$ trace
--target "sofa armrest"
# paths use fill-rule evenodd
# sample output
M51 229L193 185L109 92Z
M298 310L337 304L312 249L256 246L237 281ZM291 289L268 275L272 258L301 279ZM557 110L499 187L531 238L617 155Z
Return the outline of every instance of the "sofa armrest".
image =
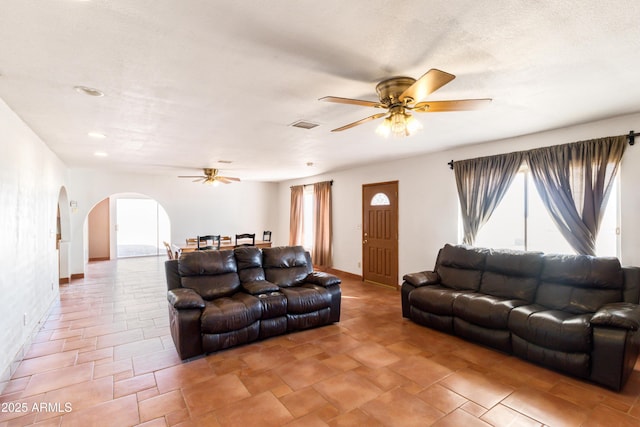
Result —
M403 280L416 287L438 284L440 283L440 279L439 275L435 272L431 271L424 271L415 273L407 274L403 276Z
M640 328L640 305L629 303L621 302L607 304L600 308L594 315L591 320L591 325L614 327L636 331Z
M314 271L307 276L304 281L312 284L321 286L325 288L334 285L338 285L342 282L337 276L324 272L318 272Z
M167 291L167 298L170 304L176 309L201 309L205 308L205 303L201 296L197 292L192 289L186 288L178 288Z
M243 290L252 295L266 294L267 293L276 292L280 290L279 286L265 280L257 280L255 281L247 282L243 282L241 286L242 286Z

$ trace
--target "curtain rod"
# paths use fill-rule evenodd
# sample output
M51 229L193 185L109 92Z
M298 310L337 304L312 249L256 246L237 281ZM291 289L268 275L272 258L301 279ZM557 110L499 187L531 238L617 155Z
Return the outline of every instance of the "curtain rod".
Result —
M310 184L304 184L301 186L305 187L310 186L317 184L318 183L312 183ZM331 186L333 185L333 180L331 180L329 181ZM289 187L291 188L295 187L293 186Z
M637 133L633 131L635 130L631 130L626 136L627 136L629 145L633 146L635 143L635 136L640 136L640 133ZM449 161L447 164L452 171L454 167L454 160Z

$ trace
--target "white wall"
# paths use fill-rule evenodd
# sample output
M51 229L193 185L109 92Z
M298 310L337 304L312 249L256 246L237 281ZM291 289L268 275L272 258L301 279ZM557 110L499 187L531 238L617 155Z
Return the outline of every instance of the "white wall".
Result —
M361 217L362 213L361 190L363 184L399 180L399 281L404 274L432 268L439 248L448 243L458 243L458 200L453 172L446 162L509 152L627 133L632 129L640 129L640 113L573 127L439 152L403 160L393 161L297 180L279 183L279 206L278 237L286 244L289 226L290 186L333 179L334 268L360 275L362 270L357 266L361 259ZM621 166L621 259L623 264L640 266L640 222L638 218L640 205L640 136L635 146L628 146ZM398 143L390 138L389 143Z
M3 267L0 276L0 358L0 391L12 368L12 361L21 357L24 350L58 293L58 260L56 248L56 222L58 199L61 189L66 183L66 167L39 138L4 102L0 100L0 234L0 259ZM26 325L23 319L26 312Z
M278 185L274 183L250 182L242 182L216 186L204 185L175 177L112 173L96 170L72 169L70 175L72 198L78 201L78 210L72 216L71 222L73 233L71 260L71 274L82 274L87 257L83 233L85 218L93 206L105 198L118 193L140 193L156 200L167 211L171 224L171 239L173 243L183 243L185 238L203 234L235 235L237 233L256 233L257 240L262 237L262 231L275 228L277 217L277 203Z

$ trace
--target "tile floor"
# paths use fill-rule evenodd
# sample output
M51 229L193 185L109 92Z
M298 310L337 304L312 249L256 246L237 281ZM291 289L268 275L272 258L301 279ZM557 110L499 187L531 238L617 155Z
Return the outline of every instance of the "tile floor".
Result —
M640 426L640 362L623 392L617 393L535 366L519 359L416 325L400 316L400 292L344 278L341 323L279 337L183 362L178 359L169 334L162 258L153 257L91 263L84 279L61 287L61 297L1 396L0 426L29 425L52 426L338 426L466 426Z

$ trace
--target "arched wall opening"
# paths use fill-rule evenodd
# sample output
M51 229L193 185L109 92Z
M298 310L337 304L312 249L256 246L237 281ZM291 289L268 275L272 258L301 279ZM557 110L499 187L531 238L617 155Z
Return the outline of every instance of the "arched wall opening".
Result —
M66 189L63 185L59 191L56 213L56 246L58 262L58 279L60 284L69 283L70 279L70 250L71 232L70 203Z
M163 243L170 240L171 228L169 216L163 206L154 199L141 193L116 193L102 200L94 205L86 216L83 227L85 254L85 262L106 260L120 258L142 256L156 256L166 254Z

